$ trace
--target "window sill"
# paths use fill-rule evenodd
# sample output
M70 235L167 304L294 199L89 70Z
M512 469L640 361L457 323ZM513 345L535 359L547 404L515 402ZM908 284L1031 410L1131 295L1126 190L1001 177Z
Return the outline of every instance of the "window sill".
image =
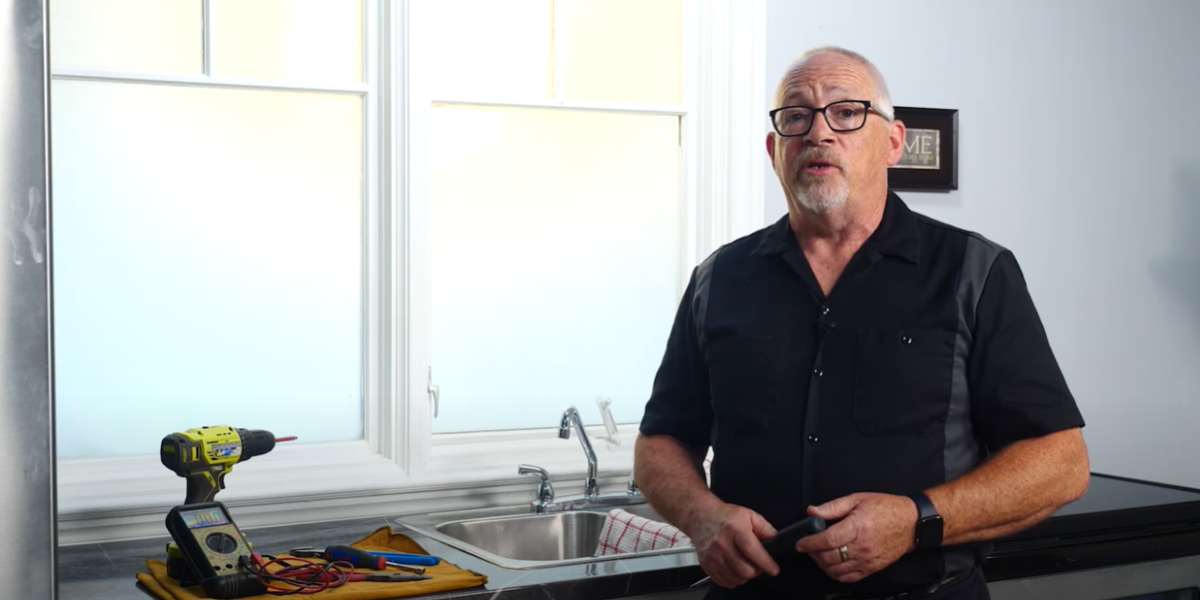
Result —
M243 529L375 516L390 517L430 511L525 503L534 498L536 479L516 474L519 463L535 464L549 471L557 493L564 495L582 492L586 461L577 439L560 440L550 430L505 433L439 436L425 468L408 474L393 462L371 451L365 442L278 446L270 453L235 466L226 477L226 487L216 498L228 506ZM157 456L150 455L117 459L61 461L58 466L58 518L60 546L165 536L164 517L170 508L183 502L186 483L161 464ZM632 465L632 435L626 435L621 446L612 450L600 437L602 429L589 430L599 465L603 490L624 490Z

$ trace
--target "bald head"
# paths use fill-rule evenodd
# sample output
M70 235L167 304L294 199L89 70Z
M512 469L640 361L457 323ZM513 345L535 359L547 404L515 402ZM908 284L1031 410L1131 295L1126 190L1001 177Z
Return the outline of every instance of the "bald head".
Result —
M785 90L788 82L794 73L815 62L845 62L861 72L871 83L874 93L872 104L890 121L894 119L894 111L886 81L877 67L862 55L847 49L834 46L824 46L807 51L790 65L778 83L774 99L774 107L783 106Z
M897 163L902 155L906 130L902 122L895 119L886 85L878 70L862 56L844 49L826 47L809 51L793 64L780 80L775 99L776 108L801 106L822 110L839 102L870 102L870 110L855 112L855 121L846 121L842 108L834 114L824 113L824 118L797 119L798 114L783 113L785 130L798 120L803 133L780 133L780 123L766 136L767 149L789 202L789 210L795 215L828 215L879 214L887 198L889 168Z

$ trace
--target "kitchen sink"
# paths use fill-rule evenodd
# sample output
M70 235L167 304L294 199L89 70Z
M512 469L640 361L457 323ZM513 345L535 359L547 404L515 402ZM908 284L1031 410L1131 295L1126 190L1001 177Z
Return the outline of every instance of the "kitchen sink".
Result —
M659 521L663 520L650 505L642 503L620 506L591 507L552 513L532 513L529 505L432 513L401 517L395 520L401 525L499 566L515 569L524 569L595 562L623 558L671 553L692 552L692 548L678 548L594 557L609 509L620 508L636 515Z

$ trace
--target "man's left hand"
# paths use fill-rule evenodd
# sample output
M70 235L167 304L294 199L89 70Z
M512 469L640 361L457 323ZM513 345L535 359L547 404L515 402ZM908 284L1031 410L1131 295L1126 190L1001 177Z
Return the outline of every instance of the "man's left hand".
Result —
M797 551L809 554L830 578L843 583L854 583L892 564L913 547L918 513L913 501L907 497L876 493L855 493L815 507L809 507L808 514L829 521L839 521L820 534L804 537L796 544Z

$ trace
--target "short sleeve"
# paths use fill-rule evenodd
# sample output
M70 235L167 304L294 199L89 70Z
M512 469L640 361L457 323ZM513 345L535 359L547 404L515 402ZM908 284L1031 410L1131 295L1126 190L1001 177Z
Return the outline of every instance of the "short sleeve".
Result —
M1014 442L1084 425L1084 421L1056 360L1018 264L1011 252L1003 251L994 261L978 302L971 350L968 361L968 374L974 426L990 452L996 452Z
M678 440L697 454L704 454L709 446L713 417L709 396L705 363L697 336L694 294L697 283L697 271L693 271L690 281L680 302L661 363L656 374L640 427L641 433L648 435L668 435Z

